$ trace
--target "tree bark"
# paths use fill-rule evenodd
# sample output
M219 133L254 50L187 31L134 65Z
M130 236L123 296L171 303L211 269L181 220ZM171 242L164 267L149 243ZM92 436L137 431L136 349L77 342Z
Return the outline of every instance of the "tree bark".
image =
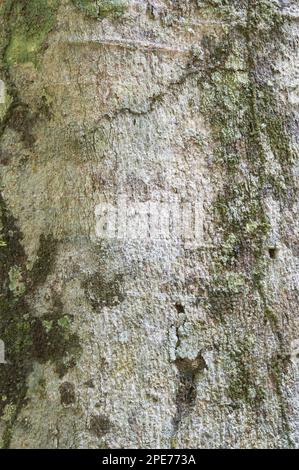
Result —
M0 434L3 448L295 448L299 445L298 205L298 114L298 2L290 0L14 0L1 0L0 139L1 196L0 203L0 349Z

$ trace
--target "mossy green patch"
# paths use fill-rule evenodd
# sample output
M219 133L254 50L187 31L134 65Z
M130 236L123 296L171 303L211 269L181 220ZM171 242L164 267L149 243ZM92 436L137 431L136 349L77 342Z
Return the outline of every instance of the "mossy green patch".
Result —
M224 19L229 19L233 18L236 13L240 11L242 12L246 7L248 0L197 0L196 4L200 12L203 17L208 17L212 15L214 17L220 17Z
M5 61L10 65L21 63L30 62L37 64L38 55L45 41L55 22L56 12L59 5L59 0L26 0L28 1L16 0L10 10L8 18L10 29L10 35L9 42L6 48L5 55Z
M94 18L102 18L111 16L114 17L118 17L122 16L125 12L127 8L128 4L126 0L72 0L76 7L77 7L87 15Z
M62 377L66 372L68 368L73 367L81 350L78 336L72 330L72 317L65 314L60 297L53 292L51 298L51 306L48 312L41 317L37 317L29 304L29 299L33 298L39 285L44 282L53 268L56 255L57 244L51 236L41 237L37 260L31 271L26 270L27 259L21 242L22 238L15 219L9 212L1 195L0 200L0 235L5 245L0 251L0 313L1 317L0 328L0 338L4 341L7 361L0 369L0 415L4 412L7 417L7 409L14 410L10 417L3 439L3 447L9 447L13 423L25 401L27 386L27 378L30 373L35 362L43 363L49 361L54 363L58 374Z
M265 322L269 321L272 326L272 328L277 330L278 328L278 318L276 313L272 308L267 305L266 305L264 310L265 318Z
M230 362L228 376L228 380L227 397L231 400L234 407L240 407L245 403L251 405L256 409L265 398L265 387L266 383L259 383L255 369L254 364L257 361L251 351L252 346L248 340L239 341L235 350L230 353Z
M245 327L244 319L247 315L255 325L262 321L270 325L277 339L278 351L272 359L264 358L269 370L265 377L258 374L259 357L253 346L234 337L230 338L229 329L225 330L230 341L232 351L224 360L224 366L227 371L227 395L235 407L252 406L255 410L263 404L271 378L281 411L281 434L286 442L290 442L286 403L283 387L286 370L286 362L279 326L279 312L275 310L271 296L267 291L267 275L270 263L276 261L269 258L268 248L271 225L265 205L265 197L269 196L278 202L281 208L288 207L294 199L296 185L293 176L293 166L295 155L290 136L294 119L284 103L272 80L273 64L284 45L283 25L285 20L279 11L276 3L269 0L262 0L258 2L247 2L240 17L235 15L235 28L223 28L222 38L210 33L202 40L202 47L210 65L204 71L199 63L198 85L201 92L201 112L209 126L215 145L213 164L223 183L220 191L215 195L214 214L215 231L217 241L209 256L210 276L206 283L206 308L211 316L226 325L231 325L233 315L242 332ZM228 1L200 1L205 6L216 7L221 5L221 14L225 16ZM232 19L233 9L228 14ZM196 65L196 56L192 65Z
M223 319L223 312L239 311L234 306L237 302L225 297L225 293L238 293L239 288L230 289L227 280L227 272L233 273L233 279L245 279L244 292L255 291L261 296L264 308L269 307L262 280L266 275L269 263L265 256L265 248L270 228L270 224L264 204L265 192L269 193L283 204L288 204L295 187L292 175L292 167L295 157L288 133L292 118L279 100L270 80L269 71L268 56L275 57L277 42L282 40L283 19L276 6L269 0L259 2L244 2L241 18L235 16L236 26L233 30L224 28L221 38L211 34L204 37L202 43L205 55L209 61L209 67L199 72L198 85L201 91L201 112L208 122L216 147L214 153L214 164L226 175L222 191L215 197L214 217L217 233L222 234L218 249L211 254L211 265L212 274L208 287L208 293L212 310L218 318ZM268 153L270 148L275 165L282 170L277 172L270 167ZM228 3L224 1L215 2L208 1L201 4L227 7Z
M110 16L119 17L123 15L126 11L128 4L127 6L127 1L123 0L99 0L98 5L99 3L99 16L101 17Z
M72 0L75 6L78 8L83 12L89 16L96 18L98 17L99 9L97 0Z

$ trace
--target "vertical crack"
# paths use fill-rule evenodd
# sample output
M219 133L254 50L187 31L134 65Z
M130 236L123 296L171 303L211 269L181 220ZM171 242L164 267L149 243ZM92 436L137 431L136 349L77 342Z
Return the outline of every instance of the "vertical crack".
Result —
M178 370L179 377L179 381L176 398L176 413L173 422L173 436L178 432L182 419L190 413L195 404L197 395L197 384L199 376L204 370L208 368L206 363L200 351L195 359L183 358L178 358L175 360L175 364Z

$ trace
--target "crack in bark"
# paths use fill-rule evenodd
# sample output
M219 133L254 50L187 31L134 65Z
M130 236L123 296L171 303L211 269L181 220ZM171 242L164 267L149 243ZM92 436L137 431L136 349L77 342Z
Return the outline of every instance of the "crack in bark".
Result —
M118 116L127 114L131 114L133 116L144 116L154 111L157 104L161 104L164 97L171 93L174 88L183 86L188 79L193 77L203 71L207 71L207 67L198 67L192 68L187 66L187 72L181 75L178 79L170 81L166 86L164 90L160 92L149 97L146 104L146 109L133 109L129 107L123 107L116 110L112 112L105 113L98 122L102 119L108 118L110 121L115 120ZM224 67L226 71L235 73L240 72L246 72L246 69L237 69L228 67ZM208 68L210 72L222 70L221 66L214 66Z
M182 419L190 414L195 405L197 394L197 389L196 389L199 376L206 369L208 369L206 362L201 352L200 351L195 359L183 358L178 358L175 360L175 364L178 370L179 376L179 381L176 399L176 413L173 420L173 432L172 437L178 432ZM180 339L178 335L178 345L180 341Z

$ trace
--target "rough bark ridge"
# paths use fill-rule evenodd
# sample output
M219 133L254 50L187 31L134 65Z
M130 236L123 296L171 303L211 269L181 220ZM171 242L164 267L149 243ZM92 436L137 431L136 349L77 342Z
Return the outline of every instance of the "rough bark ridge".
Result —
M298 2L290 0L4 0L0 2L1 53L0 154L1 173L0 224L0 338L5 344L6 364L0 364L0 434L3 447L19 448L188 447L299 447L298 347L298 170L296 133L298 126ZM168 240L135 239L127 234L122 240L97 237L95 208L103 199L114 205L121 194L136 202L177 198L183 203L203 202L191 208L203 223L201 241L195 245L179 236L180 222Z

